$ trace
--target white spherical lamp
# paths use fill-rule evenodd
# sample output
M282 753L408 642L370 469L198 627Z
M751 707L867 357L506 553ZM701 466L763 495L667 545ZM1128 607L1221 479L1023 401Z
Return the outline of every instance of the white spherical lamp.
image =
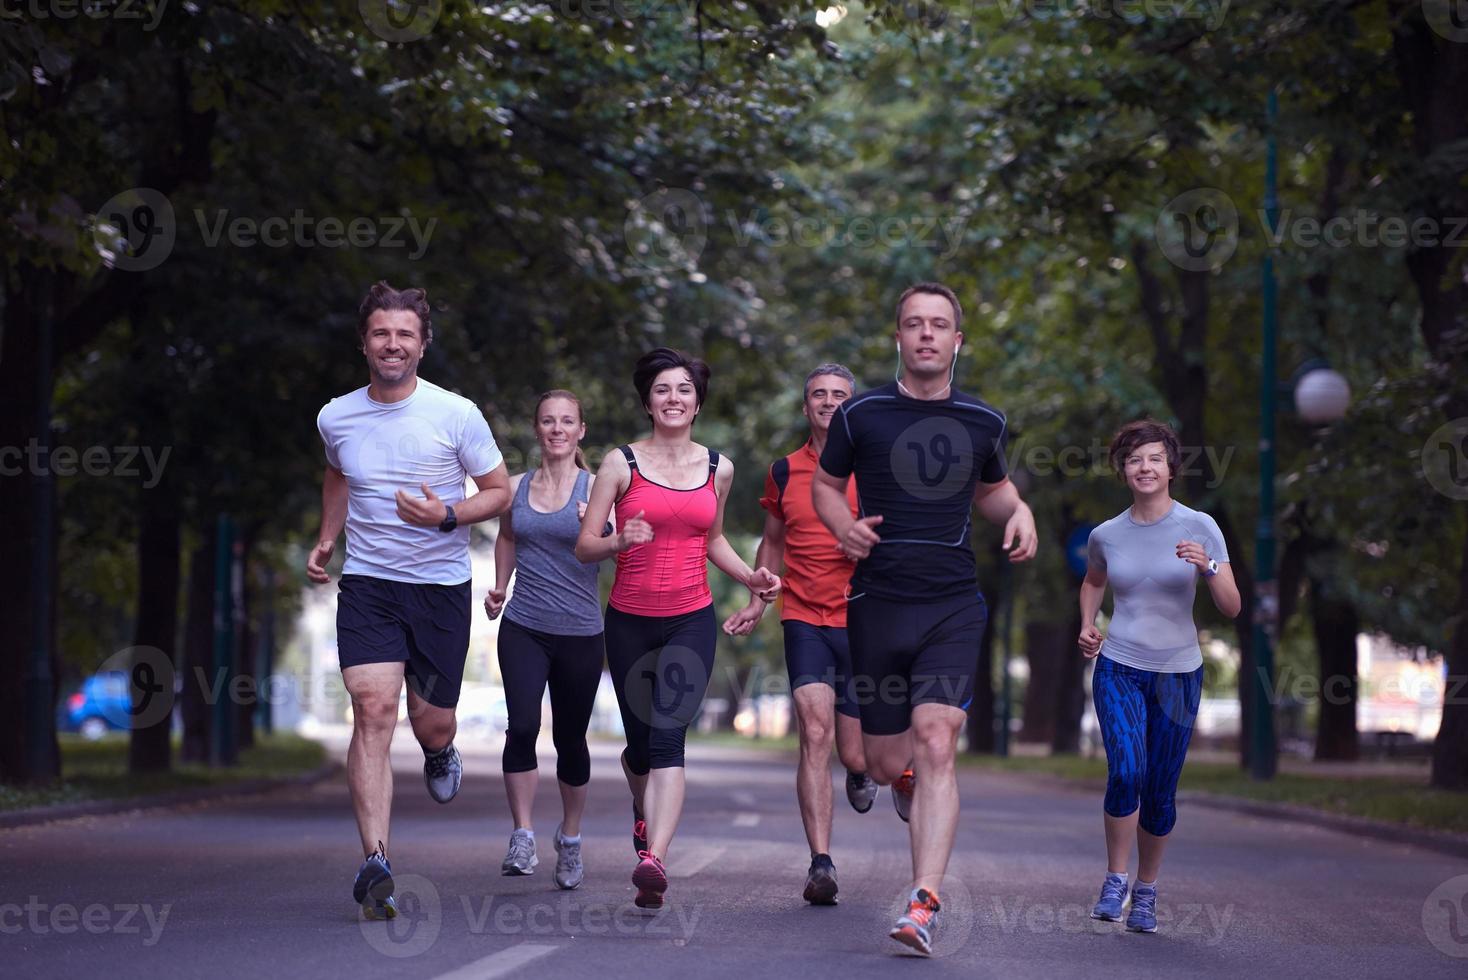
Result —
M1338 421L1345 415L1351 400L1350 383L1338 372L1329 368L1320 367L1308 371L1300 377L1295 387L1294 396L1296 411L1301 419L1311 425L1323 425Z

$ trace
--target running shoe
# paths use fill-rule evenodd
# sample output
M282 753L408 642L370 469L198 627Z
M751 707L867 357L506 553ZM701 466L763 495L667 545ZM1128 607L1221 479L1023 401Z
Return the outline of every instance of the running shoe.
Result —
M507 853L502 863L502 876L527 876L533 874L538 861L535 851L535 840L528 830L520 828L512 832Z
M907 912L899 918L889 934L891 938L923 954L931 954L932 938L936 930L936 916L941 907L937 897L926 889L914 889L911 895Z
M633 902L638 908L652 909L661 908L663 904L663 897L668 885L666 872L663 864L655 855L643 850L639 855L640 861L633 873L632 881L638 890Z
M361 906L364 916L368 919L390 919L396 917L397 911L393 896L394 884L383 844L379 842L377 850L367 857L359 869L353 887L353 900Z
M804 900L813 905L837 905L836 897L838 889L833 862L828 854L818 854L813 856L803 894Z
M578 888L584 880L584 868L581 856L581 842L579 837L573 842L564 839L558 825L554 840L554 844L557 855L557 860L554 878L558 887L567 890Z
M866 773L859 774L848 771L846 779L846 795L853 809L860 813L866 813L870 811L879 793L880 786Z
M1101 888L1100 896L1091 913L1091 918L1109 921L1120 921L1127 892L1127 878L1123 875L1108 872Z
M1157 932L1156 907L1157 892L1155 887L1136 883L1132 889L1130 910L1126 920L1126 930L1135 932L1152 933Z
M892 793L895 809L899 817L905 822L909 822L915 784L915 776L913 770L908 768L892 784Z
M430 796L441 805L451 801L459 791L462 779L462 764L460 754L451 741L446 747L435 753L425 753L424 774L425 782Z

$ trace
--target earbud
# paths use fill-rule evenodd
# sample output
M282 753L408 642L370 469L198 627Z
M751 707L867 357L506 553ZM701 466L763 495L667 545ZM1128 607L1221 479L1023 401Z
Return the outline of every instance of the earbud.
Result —
M898 341L895 345L897 352L900 353L901 349L900 341Z

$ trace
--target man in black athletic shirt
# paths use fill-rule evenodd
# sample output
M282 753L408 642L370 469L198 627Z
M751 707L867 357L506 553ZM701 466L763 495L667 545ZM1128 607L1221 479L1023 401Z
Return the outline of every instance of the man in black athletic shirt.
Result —
M973 695L975 664L988 613L977 583L970 537L971 510L1004 529L1003 544L1013 563L1032 559L1038 546L1033 516L1008 478L1005 459L1006 421L1002 413L979 399L951 388L957 353L962 343L960 302L950 288L938 283L919 283L898 299L896 340L900 366L896 381L846 401L833 421L812 487L813 505L848 557L858 561L849 589L847 625L868 770L877 783L891 784L899 815L910 822L915 877L907 911L889 933L894 939L922 952L930 953L939 892L955 836L959 805L954 769L957 738ZM856 476L860 514L853 518L845 494L846 483Z

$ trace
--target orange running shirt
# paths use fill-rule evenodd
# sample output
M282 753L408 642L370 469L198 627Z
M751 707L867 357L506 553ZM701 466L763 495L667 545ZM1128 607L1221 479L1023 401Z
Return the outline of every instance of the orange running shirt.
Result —
M855 565L838 550L836 539L821 521L813 506L811 481L819 460L809 441L801 448L772 464L767 474L761 507L784 524L786 529L783 582L780 601L780 620L796 620L818 626L845 628L847 587ZM854 517L857 513L857 484L853 477L847 484L847 498Z

